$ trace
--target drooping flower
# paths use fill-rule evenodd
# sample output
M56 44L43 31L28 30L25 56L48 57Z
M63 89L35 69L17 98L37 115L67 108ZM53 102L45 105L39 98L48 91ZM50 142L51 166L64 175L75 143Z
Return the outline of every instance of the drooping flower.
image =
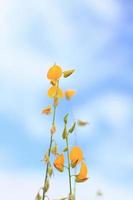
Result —
M87 174L88 172L87 165L83 162L82 161L80 171L78 175L76 175L76 182L83 182L87 180L88 179Z
M61 154L57 156L54 162L54 167L61 172L65 171L64 170L64 162L65 158L64 160L64 154Z
M62 90L56 86L53 86L49 88L48 93L48 97L50 98L54 98L55 96L59 98L63 98L64 95Z
M58 80L62 75L62 68L59 66L55 64L56 65L54 65L48 70L47 77L49 80Z
M47 107L42 110L42 114L44 114L49 115L52 111L51 106L49 104Z
M73 168L83 160L83 153L80 147L76 146L75 146L71 149L70 153L70 157L71 163L72 168Z
M69 100L75 95L76 91L71 89L70 89L66 91L65 94L66 99Z

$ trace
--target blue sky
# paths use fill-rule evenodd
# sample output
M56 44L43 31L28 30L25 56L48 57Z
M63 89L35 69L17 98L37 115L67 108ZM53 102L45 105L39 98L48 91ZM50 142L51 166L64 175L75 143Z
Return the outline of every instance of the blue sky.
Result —
M89 168L89 172L91 180L80 188L78 196L81 200L81 195L84 188L91 193L89 195L94 200L96 190L100 188L105 194L104 198L109 200L124 199L125 194L127 200L131 200L133 195L131 190L133 186L133 151L132 142L133 138L132 131L133 108L132 104L133 100L133 81L132 77L133 71L133 58L132 54L133 48L133 3L130 1L104 0L101 2L97 0L69 1L56 1L48 0L42 1L0 0L0 80L1 84L0 115L0 187L3 188L0 192L0 197L3 198L7 185L9 189L9 193L5 200L16 200L20 189L17 185L23 185L26 181L25 192L21 199L32 199L36 191L42 183L43 166L40 161L48 144L48 132L50 124L49 118L40 115L40 110L51 102L46 95L49 84L46 78L46 73L49 67L55 62L62 66L63 69L75 68L76 72L70 80L62 80L61 84L63 89L73 88L78 92L71 102L63 101L59 107L58 112L57 123L60 124L56 138L60 142L60 132L62 129L62 124L61 120L68 107L72 120L81 118L90 122L90 126L82 129L80 128L76 130L76 135L78 144L84 146L85 155ZM64 181L57 172L58 185ZM16 181L11 182L8 177ZM32 184L31 183L36 179L36 183ZM88 194L83 197L88 198Z

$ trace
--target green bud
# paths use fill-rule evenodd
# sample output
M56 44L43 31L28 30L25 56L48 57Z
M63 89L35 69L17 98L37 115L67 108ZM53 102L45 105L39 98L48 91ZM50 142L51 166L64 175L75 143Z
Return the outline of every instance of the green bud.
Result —
M64 123L67 124L68 120L68 115L70 114L67 113L64 118Z
M72 133L74 131L76 124L76 122L74 122L74 123L70 129L69 128L69 133Z
M68 134L67 131L66 126L65 126L62 134L62 138L65 139L66 139Z

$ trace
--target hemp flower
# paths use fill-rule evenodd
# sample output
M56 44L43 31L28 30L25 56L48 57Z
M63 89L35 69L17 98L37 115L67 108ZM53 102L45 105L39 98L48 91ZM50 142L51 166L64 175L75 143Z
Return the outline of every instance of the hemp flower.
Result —
M70 89L66 91L65 94L66 99L69 100L75 95L76 91L71 89Z
M42 114L44 114L49 115L52 111L51 106L49 104L47 107L42 110Z
M49 80L58 80L62 75L62 71L61 67L57 65L54 65L48 70L47 77Z
M64 161L65 159L63 154L61 154L57 156L54 162L54 167L61 172L65 171L64 170Z
M48 97L50 98L54 98L55 96L59 98L63 98L64 95L62 90L56 86L53 86L49 88L48 93Z
M71 163L72 168L73 168L83 160L83 153L81 149L77 146L75 146L71 149L70 153L70 157Z
M88 179L87 176L88 171L87 166L83 161L81 164L81 166L80 171L78 175L76 175L76 182L83 182L87 180Z

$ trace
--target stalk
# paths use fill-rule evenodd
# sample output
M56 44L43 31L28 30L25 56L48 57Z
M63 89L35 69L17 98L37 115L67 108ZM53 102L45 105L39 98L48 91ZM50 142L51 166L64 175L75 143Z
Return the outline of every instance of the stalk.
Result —
M69 152L69 148L68 135L66 138L67 152L68 165L68 169L69 181L69 195L72 196L72 189L71 176L71 172L70 163Z
M46 191L45 193L44 188L46 184L48 178L48 174L49 162L48 162L46 166L45 179L44 180L43 195L42 200L44 200L46 196ZM50 140L48 153L48 157L50 158L52 145L53 139L53 134L51 134ZM56 112L57 105L53 104L54 106L53 117L52 122L52 126L56 125L55 124ZM57 93L59 85L59 80L57 83L57 88L56 93L54 99L57 97Z

